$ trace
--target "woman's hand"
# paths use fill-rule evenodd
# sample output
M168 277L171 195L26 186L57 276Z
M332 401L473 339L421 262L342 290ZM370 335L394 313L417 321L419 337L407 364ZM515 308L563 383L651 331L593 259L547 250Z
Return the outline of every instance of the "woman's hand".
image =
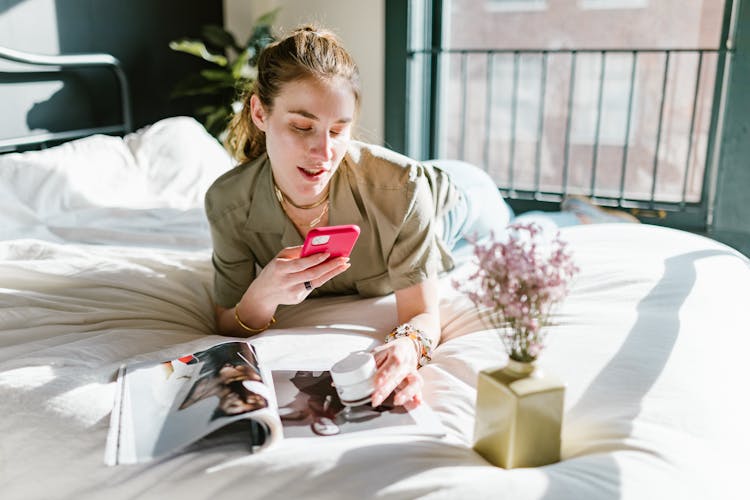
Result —
M415 344L410 338L402 337L374 349L373 354L375 358L377 369L375 377L375 391L372 397L372 403L373 407L379 406L395 389L394 404L399 406L403 405L410 409L417 406L422 402L422 392L423 380L417 369L417 353Z
M219 331L223 334L247 336L248 332L238 324L236 317L240 318L243 324L251 328L257 328L259 332L269 325L278 305L285 304L297 304L303 301L313 289L322 285L335 276L347 270L350 266L348 258L340 257L326 261L330 254L324 253L315 254L305 257L300 257L301 246L283 248L263 269L252 282L234 309L226 309L216 305L217 324Z
M303 301L313 289L322 285L335 276L345 271L350 267L349 258L341 257L325 262L331 255L327 253L319 253L304 257L300 257L301 246L283 248L263 269L249 287L245 295L250 295L255 299L255 303L272 304L274 309L280 304L297 304ZM306 281L310 283L310 290L305 285ZM242 303L246 299L243 295Z
M379 406L395 389L394 404L407 406L408 409L421 403L423 380L418 371L418 349L421 354L421 347L409 337L400 337L373 350L378 369L375 380L375 392L373 396L373 406ZM395 291L398 321L402 324L407 323L419 330L430 339L433 347L437 346L440 340L440 319L438 303L437 280L432 277L420 283Z

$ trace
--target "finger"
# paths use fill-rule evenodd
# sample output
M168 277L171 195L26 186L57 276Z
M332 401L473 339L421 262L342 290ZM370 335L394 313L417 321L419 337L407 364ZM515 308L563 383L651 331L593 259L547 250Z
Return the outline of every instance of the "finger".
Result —
M375 385L376 389L373 394L373 406L378 406L394 391L397 386L406 375L407 367L394 358L393 353L389 353L388 357L379 368L375 378Z
M276 261L283 271L292 274L301 272L313 267L326 261L330 257L330 253L317 253L306 257L292 258L286 258L277 256Z
M418 371L414 370L405 376L395 389L400 391L403 390L409 386L415 386L420 389L424 386L424 379Z
M398 386L396 390L396 394L394 398L394 405L403 405L412 400L421 397L421 393L423 385L423 381L420 375L416 372L409 373Z
M412 410L419 406L422 402L422 398L421 394L416 396L410 400L406 402L405 402L403 406L408 410Z
M299 282L309 281L314 282L319 286L327 281L332 277L337 275L344 271L350 267L349 259L346 257L341 257L310 267L298 272L292 274L293 278Z
M351 264L345 263L333 269L318 276L311 281L316 287L322 285L327 282L334 277L344 272L351 267Z
M302 246L299 245L297 246L283 248L277 255L276 258L287 259L294 259L299 257L301 250Z
M377 366L380 366L387 356L387 351L391 347L387 344L383 344L378 346L377 346L371 350L371 352L375 358Z

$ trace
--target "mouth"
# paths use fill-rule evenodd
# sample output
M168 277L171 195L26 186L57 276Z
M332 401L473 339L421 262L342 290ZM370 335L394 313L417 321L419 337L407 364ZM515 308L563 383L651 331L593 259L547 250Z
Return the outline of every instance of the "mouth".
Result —
M306 178L311 180L315 180L319 179L325 175L328 171L327 169L319 167L298 167L298 171Z

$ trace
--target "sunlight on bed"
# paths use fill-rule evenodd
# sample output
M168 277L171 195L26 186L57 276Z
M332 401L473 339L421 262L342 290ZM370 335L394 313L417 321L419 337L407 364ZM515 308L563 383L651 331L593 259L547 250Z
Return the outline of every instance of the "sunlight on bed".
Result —
M375 332L377 329L368 326L352 324L343 324L334 323L327 325L317 325L313 328L320 329L327 329L342 330L352 332L360 331L367 332Z
M87 427L95 424L103 419L111 412L114 395L114 384L89 383L72 389L48 400L45 406L59 415L74 419Z
M46 366L29 366L6 371L0 373L0 387L11 389L19 389L30 390L38 388L54 380L55 374L52 367Z

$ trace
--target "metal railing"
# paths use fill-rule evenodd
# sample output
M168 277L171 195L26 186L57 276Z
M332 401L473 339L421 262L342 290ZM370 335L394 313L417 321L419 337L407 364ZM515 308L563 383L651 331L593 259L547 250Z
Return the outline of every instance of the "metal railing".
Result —
M558 201L569 194L583 194L594 198L596 203L654 213L663 218L668 213L688 213L699 218L706 216L706 186L712 155L721 78L728 50L716 49L595 49L539 50L428 49L409 51L410 64L429 64L439 78L441 93L432 124L437 156L457 158L482 166L492 175L503 195L510 199Z

